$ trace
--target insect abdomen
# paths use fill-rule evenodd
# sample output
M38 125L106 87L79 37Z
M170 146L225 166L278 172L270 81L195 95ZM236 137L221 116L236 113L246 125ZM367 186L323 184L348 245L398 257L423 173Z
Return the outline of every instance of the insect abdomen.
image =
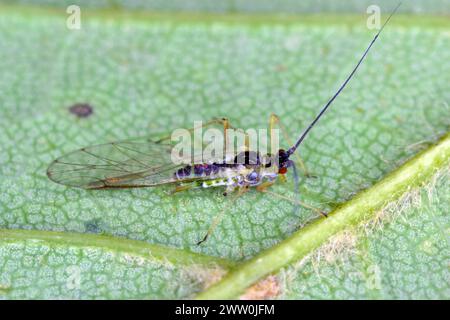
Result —
M180 185L183 185L190 186L190 188L205 188L216 187L225 186L229 183L228 179L222 178L214 178L216 179L200 180L199 180L191 182L184 182L186 183L181 182Z
M178 179L182 179L192 177L205 177L217 175L220 169L220 165L214 164L195 164L194 166L188 165L184 167L177 170L174 175Z
M198 181L200 185L202 188L206 188L215 187L224 186L228 184L228 180L224 178L216 178L218 179L213 179L201 181Z

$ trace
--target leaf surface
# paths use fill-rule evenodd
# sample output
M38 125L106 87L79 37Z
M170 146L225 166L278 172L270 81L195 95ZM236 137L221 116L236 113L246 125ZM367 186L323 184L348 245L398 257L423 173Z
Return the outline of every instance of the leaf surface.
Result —
M205 233L213 219L227 203L220 190L196 190L169 196L167 187L129 190L90 191L67 188L50 182L45 173L49 163L61 155L81 147L141 136L157 136L181 127L192 127L194 121L226 116L239 128L266 128L269 113L277 113L293 138L297 136L347 75L374 34L360 17L346 17L343 24L336 15L326 21L312 17L290 18L288 22L244 16L218 18L217 23L201 15L186 16L131 13L126 16L107 11L84 10L81 30L67 30L65 10L11 5L0 11L0 106L0 229L16 229L105 235L141 241L238 261L245 260L283 240L301 226L319 218L306 208L294 216L292 204L264 194L250 192L237 200L209 240L202 246L194 245ZM381 179L419 151L426 148L449 129L450 102L449 25L445 19L400 16L390 23L356 76L304 143L300 153L308 168L317 178L301 179L301 199L329 211ZM171 298L191 296L205 285L207 276L192 285L192 277L183 278L181 289L169 286L166 282L176 282L185 266L170 270L152 259L137 268L134 262L123 262L122 252L111 258L109 251L99 248L92 249L98 261L89 256L89 247L74 247L70 244L53 247L44 242L33 242L33 236L11 242L5 236L1 241L1 291L6 298L52 298L64 292L66 267L81 263L83 273L100 287L105 279L120 281L116 273L129 273L122 284L130 288L116 291L121 284L94 289L88 280L76 298ZM359 248L358 256L373 256L376 261L397 254L399 248L380 241L384 234L375 232ZM304 297L304 288L321 287L316 277L299 275L285 294L292 299ZM324 297L331 291L338 297L364 295L357 286L344 284L341 290L324 289L310 296ZM92 115L81 119L68 111L76 103L86 103L93 107ZM292 178L275 186L272 191L294 198ZM394 235L399 228L402 236L415 232L412 227L393 224L389 229ZM424 296L448 296L448 288L431 287ZM380 267L386 275L383 281L391 281L396 263ZM443 242L442 234L430 228L420 240L432 235ZM331 283L342 284L343 273L329 275ZM103 278L98 260L111 265ZM403 297L405 293L390 290L385 297ZM448 256L444 252L436 257L439 267ZM425 223L430 215L415 217L416 224ZM419 254L411 254L413 262L421 257L424 265L427 260ZM39 260L47 253L56 261ZM439 206L448 206L448 196ZM420 244L408 250L420 250ZM441 266L435 271L443 276ZM48 278L38 272L48 271ZM436 208L430 212L443 212ZM42 279L36 283L29 279Z

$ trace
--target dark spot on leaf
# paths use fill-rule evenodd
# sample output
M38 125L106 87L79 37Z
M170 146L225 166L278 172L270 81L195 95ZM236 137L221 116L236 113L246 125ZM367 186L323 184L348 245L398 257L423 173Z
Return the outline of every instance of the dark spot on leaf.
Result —
M80 118L86 118L93 114L93 107L90 105L86 103L76 103L69 108L70 113L74 114L75 115Z
M101 219L93 219L84 223L86 231L86 232L91 233L97 233L97 234L102 232Z

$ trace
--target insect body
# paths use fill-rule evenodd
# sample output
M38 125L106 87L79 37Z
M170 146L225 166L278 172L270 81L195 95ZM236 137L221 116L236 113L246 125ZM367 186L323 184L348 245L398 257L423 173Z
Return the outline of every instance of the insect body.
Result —
M384 28L398 8L400 3L391 14L371 42L352 71L337 91L325 105L295 143L287 150L280 149L273 155L264 155L251 151L243 151L236 156L233 161L225 161L221 162L192 158L189 164L174 164L170 158L172 146L165 138L158 141L142 140L125 141L87 147L62 156L51 163L47 171L47 175L51 180L64 185L89 189L124 188L148 187L166 184L175 184L175 192L196 188L225 187L225 195L238 189L235 198L243 193L251 187L255 187L258 191L266 191L279 177L283 178L288 169L292 168L297 196L299 190L297 171L295 162L290 159L304 140L309 132L322 116L351 79ZM226 131L230 126L226 119L215 119L204 126L216 123L221 123ZM205 240L220 220L216 219L200 243ZM270 128L278 122L278 118L273 114L270 119ZM321 210L313 209L323 214Z
M182 181L191 177L202 179L193 182L190 186L204 188L226 186L227 190L226 193L242 187L255 187L260 185L264 182L270 182L275 181L279 174L278 167L272 164L270 155L266 155L263 159L257 152L245 151L238 155L232 163L217 163L188 165L179 169L174 173L174 177L178 180ZM238 161L240 158L244 159L243 164ZM267 160L262 163L261 159Z

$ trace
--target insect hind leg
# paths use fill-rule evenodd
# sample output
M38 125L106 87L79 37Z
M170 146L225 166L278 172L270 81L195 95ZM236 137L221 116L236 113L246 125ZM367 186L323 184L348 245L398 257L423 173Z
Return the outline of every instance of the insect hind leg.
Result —
M233 129L235 128L231 126L230 121L226 118L213 118L213 119L192 128L186 130L192 133L195 130L201 129L209 127L213 125L220 125L222 126L225 134L227 129ZM170 141L172 137L171 135L167 135L153 142L158 143L162 143L168 141Z
M204 237L199 241L195 244L199 245L206 241L209 237L214 231L218 225L222 220L226 212L237 199L237 198L249 190L247 186L242 186L244 187L239 188L237 192L234 196L225 206L221 211L219 214L217 214Z
M174 194L185 191L192 189L194 186L191 184L186 184L184 185L179 185L175 186L175 187L170 193L170 194Z

